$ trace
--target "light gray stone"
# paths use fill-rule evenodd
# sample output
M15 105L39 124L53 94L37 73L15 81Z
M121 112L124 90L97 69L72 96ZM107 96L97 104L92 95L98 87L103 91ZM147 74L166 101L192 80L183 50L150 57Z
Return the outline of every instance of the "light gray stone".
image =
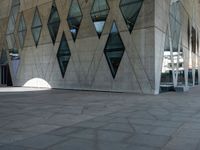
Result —
M173 139L169 141L169 143L162 149L167 150L189 150L187 149L192 150L196 150L198 146L199 140L195 139L187 138L173 138Z
M23 146L28 147L36 148L37 149L41 149L48 148L50 146L60 142L64 140L65 139L58 136L46 135L40 135L38 136L37 136L23 140L13 143L15 145Z
M166 136L160 136L145 134L139 134L135 135L127 141L134 144L135 144L147 146L149 146L161 148L165 145L166 145L168 141L170 138Z
M0 121L3 126L0 127L0 146L8 149L14 146L19 149L30 148L30 150L40 149L44 150L51 149L62 149L71 148L85 150L94 149L98 148L104 150L110 149L131 150L134 148L138 150L156 150L160 149L167 150L194 150L198 149L200 137L199 134L199 113L200 103L198 90L194 89L189 92L184 94L176 93L167 93L157 96L120 93L70 91L62 90L54 90L37 92L11 93L0 93L0 114ZM81 114L74 111L73 108L82 108ZM69 105L70 110L64 111L62 110Z

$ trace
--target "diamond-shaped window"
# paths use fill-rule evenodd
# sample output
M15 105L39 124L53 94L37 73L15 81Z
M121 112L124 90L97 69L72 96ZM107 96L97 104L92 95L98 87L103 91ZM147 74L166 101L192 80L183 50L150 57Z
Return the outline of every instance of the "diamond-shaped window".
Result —
M76 40L78 33L79 29L82 19L83 15L82 17L82 14L79 3L78 4L78 0L72 0L71 5L69 12L69 14L67 18L67 21L69 25L70 31L72 35L74 41Z
M18 13L20 9L20 4L19 0L13 0L12 3L11 9L8 22L7 32L6 33L8 34L13 33L15 29L15 25Z
M55 1L53 1L53 4L51 10L50 16L48 22L48 27L51 37L53 44L55 44L56 39L58 32L60 24L60 19L56 5Z
M111 71L113 78L115 78L116 74L120 64L122 58L125 50L125 48L120 36L118 29L115 22L113 22L111 31L108 38L104 51L105 55Z
M10 12L8 20L8 24L6 34L6 39L8 47L8 49L11 49L15 47L16 41L14 33L16 24L17 16L20 9L20 4L19 0L13 0L12 3Z
M109 7L107 1L108 0L94 0L93 6L91 12L91 16L94 23L95 28L99 38L100 38L101 34L102 34L103 30L107 17L109 13Z
M34 16L32 24L32 29L31 27L32 31L33 37L37 48L39 41L42 28L42 24L38 9L37 7L36 7Z
M120 4L120 8L123 15L124 19L126 23L130 33L131 33L133 29L139 13L143 3L143 0L121 0Z
M71 53L69 48L68 43L65 36L65 35L64 31L62 37L60 44L57 54L57 57L61 72L63 78L64 78L67 67L68 64L70 59Z
M23 12L20 17L20 19L18 29L18 36L21 49L22 48L24 47L24 43L26 35L27 30L24 17Z
M8 44L8 49L11 49L15 47L16 43L16 41L14 33L10 33L12 34L7 34L6 36L7 46Z

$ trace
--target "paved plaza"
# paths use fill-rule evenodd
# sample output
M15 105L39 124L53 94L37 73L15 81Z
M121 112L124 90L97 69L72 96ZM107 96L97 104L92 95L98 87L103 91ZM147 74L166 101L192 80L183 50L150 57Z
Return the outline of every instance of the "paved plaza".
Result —
M0 150L200 150L200 86L185 93L164 93L157 96L119 93L97 92L59 90L33 91L26 90L26 92L19 91L10 93L4 91L0 92Z

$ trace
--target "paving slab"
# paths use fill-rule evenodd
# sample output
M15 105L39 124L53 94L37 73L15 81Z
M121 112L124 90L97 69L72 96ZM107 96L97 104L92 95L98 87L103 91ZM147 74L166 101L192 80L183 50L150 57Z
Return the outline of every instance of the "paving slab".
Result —
M29 147L25 147L13 145L2 145L4 146L0 146L0 150L37 150Z
M200 87L197 87L186 93L174 93L176 92L164 93L156 96L150 95L143 95L127 93L94 92L84 91L53 90L41 91L31 91L20 89L15 92L13 88L11 92L7 91L1 90L0 95L0 150L73 150L146 150L196 150L200 149L200 99Z
M66 139L57 136L47 135L39 135L34 137L28 138L27 139L12 143L12 144L21 146L34 148L37 149L42 149L50 147L50 146L65 140Z
M156 147L161 148L167 144L170 138L171 137L165 136L150 135L148 134L139 134L135 135L127 141L134 144L148 146L152 147Z

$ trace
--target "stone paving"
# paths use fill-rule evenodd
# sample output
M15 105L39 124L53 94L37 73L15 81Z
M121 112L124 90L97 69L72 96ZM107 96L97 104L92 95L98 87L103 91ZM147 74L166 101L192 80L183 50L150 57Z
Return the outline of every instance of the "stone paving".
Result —
M119 93L92 92L57 90L25 92L0 93L0 150L200 150L200 86L186 93L165 93L157 96Z

